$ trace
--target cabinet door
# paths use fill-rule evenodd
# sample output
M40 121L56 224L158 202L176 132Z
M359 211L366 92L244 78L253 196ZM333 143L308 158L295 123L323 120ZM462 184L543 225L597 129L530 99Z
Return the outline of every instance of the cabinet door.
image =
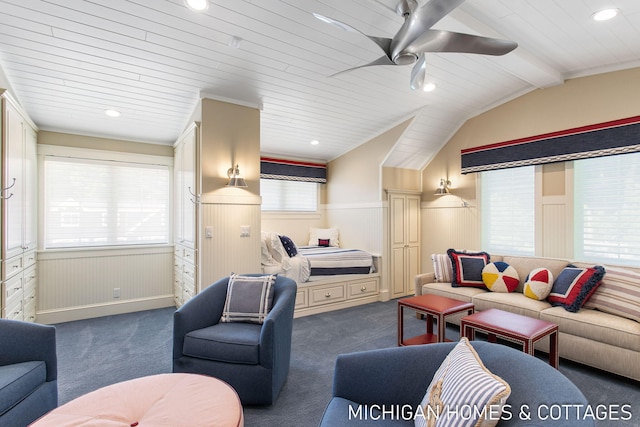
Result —
M3 256L6 260L23 252L23 215L24 193L23 167L24 149L23 143L25 131L22 116L6 102L6 122L5 144L3 148L5 164L3 183L4 188L10 187L3 194L4 231L5 235L3 241Z
M196 196L199 190L196 184L196 132L194 127L185 137L183 144L183 161L182 165L183 177L183 200L182 204L183 212L183 244L194 249L195 245L196 221Z
M36 249L37 243L37 133L29 126L25 126L24 165L24 216L23 249L26 251Z

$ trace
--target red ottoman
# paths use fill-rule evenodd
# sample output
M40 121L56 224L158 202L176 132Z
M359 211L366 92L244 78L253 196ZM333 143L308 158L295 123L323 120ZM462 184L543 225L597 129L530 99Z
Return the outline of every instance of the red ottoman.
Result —
M143 426L165 427L185 426L194 427L243 427L244 423L242 406L235 390L223 381L210 377L192 374L160 374L131 380L111 385L86 394L55 409L30 425L34 427L70 427L74 426L117 427Z

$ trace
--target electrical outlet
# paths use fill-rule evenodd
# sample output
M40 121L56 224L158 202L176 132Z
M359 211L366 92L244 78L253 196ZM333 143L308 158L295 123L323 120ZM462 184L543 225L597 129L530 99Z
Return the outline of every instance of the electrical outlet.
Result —
M113 298L120 298L121 294L121 288L113 288Z

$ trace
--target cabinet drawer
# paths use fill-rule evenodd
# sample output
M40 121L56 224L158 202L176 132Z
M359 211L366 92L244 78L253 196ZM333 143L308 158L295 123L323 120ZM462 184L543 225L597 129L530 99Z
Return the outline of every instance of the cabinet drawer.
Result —
M307 307L308 305L307 298L307 294L306 290L301 290L299 289L296 294L295 304L295 308L300 308Z
M22 255L2 261L2 271L3 281L13 276L21 271L23 267L23 259Z
M16 304L17 302L22 301L23 295L23 279L21 275L20 276L16 276L10 279L3 284L4 290L4 295L5 305L8 307Z
M5 318L13 320L23 320L23 303L22 298L15 303L8 305L5 311Z
M193 279L187 276L186 275L183 279L182 284L184 290L189 292L190 295L193 296L195 295L195 287Z
M36 265L32 265L32 266L26 269L23 274L23 284L24 292L27 293L32 289L36 289L37 279L37 272Z
M36 253L35 251L31 251L24 254L23 255L23 268L26 268L35 264L36 262Z
M24 297L23 299L25 307L25 317L26 315L26 306L30 304L35 304L37 291L35 286L32 286L28 288L25 288L24 293Z
M350 283L348 286L348 298L355 298L363 296L367 296L376 293L378 288L376 280L371 280L367 281L358 282L354 283Z
M192 282L195 281L195 267L191 264L187 263L183 263L183 273L185 280L188 279L192 281Z
M315 289L311 290L310 300L309 305L313 306L314 305L326 304L331 302L340 301L345 299L345 289L344 285Z
M37 321L36 320L36 301L35 299L25 304L23 312L23 315L24 321L33 322Z
M174 246L174 257L181 258L183 257L183 248L180 246L176 246L178 245Z
M184 252L183 257L186 263L187 262L193 264L195 264L195 250L193 249L188 248L184 248Z

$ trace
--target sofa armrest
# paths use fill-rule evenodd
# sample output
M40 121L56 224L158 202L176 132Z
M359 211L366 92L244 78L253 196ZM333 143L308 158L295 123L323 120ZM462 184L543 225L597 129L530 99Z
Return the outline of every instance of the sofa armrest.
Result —
M433 376L452 347L449 343L389 348L339 355L336 361L333 388L333 396L342 398L364 405L418 405L423 397Z
M296 282L291 279L280 276L276 280L276 293L273 306L266 318L262 327L260 337L260 344L261 348L260 357L260 361L263 366L271 366L275 363L281 363L287 366L289 365L293 324L293 317L297 287Z
M426 273L422 274L416 275L414 280L415 286L415 295L418 296L422 295L422 287L424 284L431 283L435 282L435 274L433 273Z
M52 381L57 379L56 331L54 326L18 321L4 319L0 319L0 361L0 365L6 365L31 361L44 361L46 366L46 381Z

